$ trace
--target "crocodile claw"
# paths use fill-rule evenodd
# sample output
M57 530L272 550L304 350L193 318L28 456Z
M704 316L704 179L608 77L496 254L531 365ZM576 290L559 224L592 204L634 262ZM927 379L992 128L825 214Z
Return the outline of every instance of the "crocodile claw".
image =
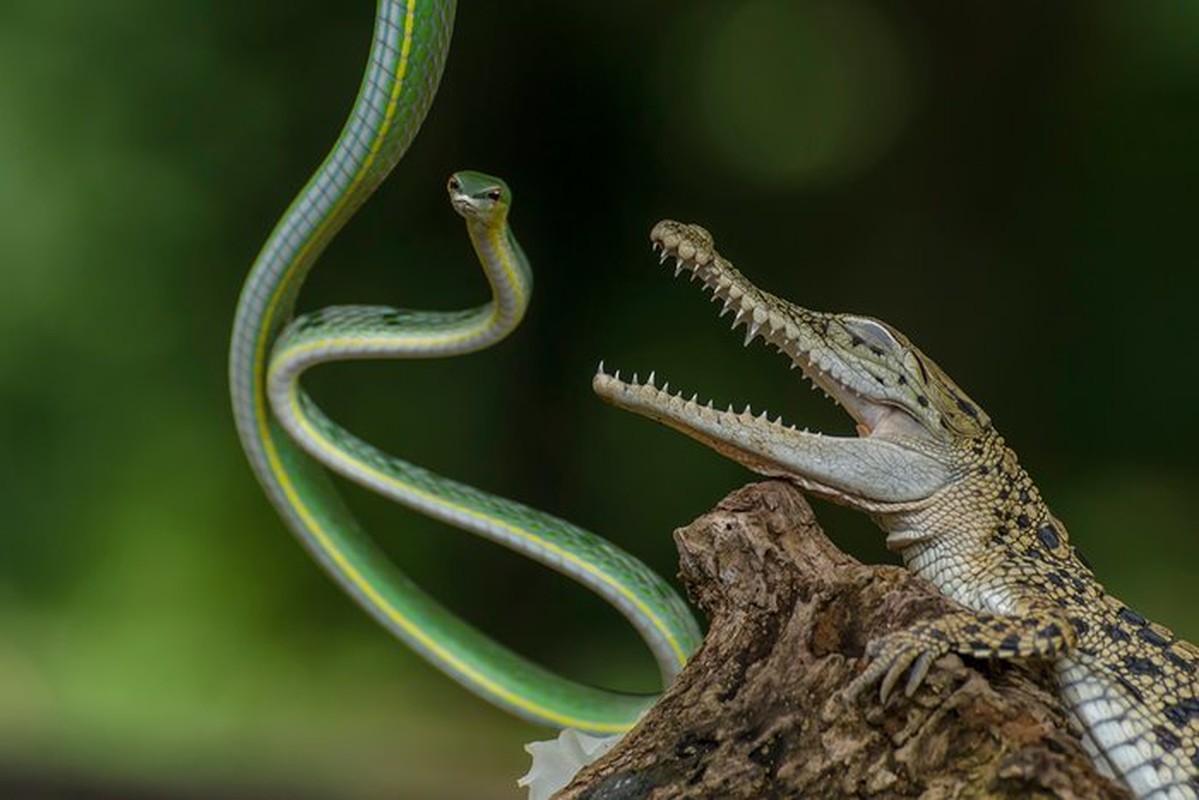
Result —
M864 671L851 682L845 691L846 702L857 700L870 687L878 681L880 702L886 703L900 680L907 673L904 689L905 696L911 697L923 683L933 662L950 650L946 644L911 631L901 631L872 640L867 646L864 657L869 661Z

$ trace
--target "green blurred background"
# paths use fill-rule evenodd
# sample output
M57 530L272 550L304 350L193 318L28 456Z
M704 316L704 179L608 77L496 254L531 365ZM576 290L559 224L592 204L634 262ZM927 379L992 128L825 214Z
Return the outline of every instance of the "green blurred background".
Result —
M328 252L305 292L304 306L351 301L456 309L485 299L485 285L442 187L449 171L472 167L505 176L518 194L513 221L538 274L536 302L522 331L493 351L449 362L334 365L314 376L310 388L338 420L387 449L590 526L673 575L672 533L750 476L685 438L600 405L588 388L596 361L657 374L721 401L748 401L833 433L852 427L762 348L744 350L700 294L656 268L645 234L660 216L703 222L724 252L765 288L816 308L873 313L911 335L991 413L1113 592L1192 639L1199 639L1199 537L1189 504L1199 493L1199 429L1193 412L1199 153L1199 4L1161 1L953 4L891 0L774 0L604 3L465 0L440 97L406 161ZM6 0L0 7L0 493L0 796L53 798L516 798L525 741L547 736L478 702L389 639L312 565L273 515L242 459L227 406L224 351L239 286L263 236L336 135L357 86L373 19L371 3ZM611 687L652 689L655 669L614 613L562 579L352 489L347 492L372 529L424 585L478 624L551 665ZM868 520L822 505L819 515L840 545L868 560L890 560Z

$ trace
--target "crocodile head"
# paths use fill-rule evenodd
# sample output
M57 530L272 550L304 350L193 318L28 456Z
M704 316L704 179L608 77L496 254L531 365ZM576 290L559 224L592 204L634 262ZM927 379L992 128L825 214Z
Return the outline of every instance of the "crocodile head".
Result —
M600 367L592 386L605 401L672 426L761 474L788 479L807 491L864 511L881 514L921 510L961 477L963 449L973 440L991 437L990 419L931 360L892 327L869 317L817 312L802 308L758 289L716 252L711 235L698 225L664 221L655 226L650 237L663 263L673 264L676 276L685 271L700 279L726 313L734 313L733 328L744 325L746 346L758 336L788 357L794 367L837 402L857 423L858 437L833 437L801 430L765 413L723 411L658 386L652 374L646 382L624 381Z

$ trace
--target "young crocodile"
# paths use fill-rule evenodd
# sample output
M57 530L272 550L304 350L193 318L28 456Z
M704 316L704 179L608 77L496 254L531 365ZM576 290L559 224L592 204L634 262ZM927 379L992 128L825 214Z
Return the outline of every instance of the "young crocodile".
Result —
M1138 798L1199 798L1199 649L1139 615L1106 592L986 414L928 357L890 326L867 317L809 311L758 289L715 251L710 233L698 226L664 220L651 231L655 249L702 282L747 329L746 344L761 335L854 417L860 437L823 437L750 412L719 411L657 387L654 380L625 382L600 370L593 387L605 401L672 426L759 473L789 479L805 491L870 514L908 567L961 605L961 610L870 642L867 667L846 691L851 698L880 680L883 702L906 672L905 693L917 690L934 659L950 651L978 658L1039 658L1052 660L1062 696L1077 724L1084 745L1102 773L1122 779Z

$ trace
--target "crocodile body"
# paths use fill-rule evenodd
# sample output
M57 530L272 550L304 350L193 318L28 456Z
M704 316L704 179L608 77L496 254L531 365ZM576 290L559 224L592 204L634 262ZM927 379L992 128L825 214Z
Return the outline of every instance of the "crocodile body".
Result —
M651 239L664 260L698 278L746 330L746 344L759 336L776 348L856 419L859 437L824 437L751 412L721 411L656 386L655 380L625 382L600 370L593 385L605 401L670 425L760 473L793 481L803 490L869 514L887 534L887 543L911 569L960 605L959 611L869 643L865 668L847 691L854 698L878 682L883 703L901 680L908 695L918 689L934 659L950 651L978 658L1040 658L1053 662L1061 694L1099 771L1123 781L1139 799L1199 799L1199 649L1128 608L1104 589L986 414L935 364L898 331L870 317L809 311L758 289L716 252L710 234L699 226L666 221L655 226Z

